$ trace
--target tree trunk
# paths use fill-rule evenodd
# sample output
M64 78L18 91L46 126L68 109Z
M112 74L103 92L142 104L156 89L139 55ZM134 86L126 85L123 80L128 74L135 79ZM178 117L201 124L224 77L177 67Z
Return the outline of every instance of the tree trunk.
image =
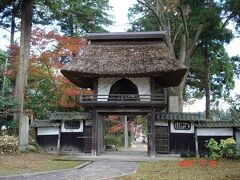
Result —
M11 48L10 50L10 53L9 51L5 60L5 65L3 78L2 93L3 97L5 93L6 80L8 78L6 77L6 73L8 69L9 57L10 54L11 56ZM13 11L11 21L11 29L10 42L10 49L13 44L14 44L14 39L15 23L15 15Z
M210 62L208 49L208 45L206 43L205 46L205 50L204 54L205 62L205 88L206 104L206 119L210 119L211 114L210 111L210 90L211 92L210 87Z
M179 93L178 98L179 96L179 112L183 112L183 103L184 105L183 96L183 89L180 89L178 93Z
M11 32L10 41L10 45L11 47L14 43L15 28L15 15L13 11L11 19Z
M24 111L23 113L24 107L24 102L25 86L27 81L26 77L27 67L30 51L30 39L31 35L32 17L33 0L24 0L22 4L22 9L21 26L20 47L19 59L17 75L18 76L17 89L18 109L17 119L19 120L19 150L24 150L25 146L21 132L23 131L24 127L23 123L24 119L23 117L24 115Z

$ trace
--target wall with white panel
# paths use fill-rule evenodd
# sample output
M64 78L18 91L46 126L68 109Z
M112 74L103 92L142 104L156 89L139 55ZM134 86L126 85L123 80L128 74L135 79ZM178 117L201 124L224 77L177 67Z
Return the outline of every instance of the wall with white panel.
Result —
M197 128L197 135L200 136L233 136L233 128Z
M107 101L108 96L110 92L110 90L113 84L117 82L117 81L121 79L122 78L99 78L98 81L98 94L101 95L107 95L105 96L100 96L105 99L100 100L103 101ZM130 80L137 86L140 97L140 101L141 99L141 94L149 95L151 94L150 87L150 77L138 77L134 78L135 77L131 78L125 78Z
M59 127L41 127L37 128L37 135L58 135L59 133Z

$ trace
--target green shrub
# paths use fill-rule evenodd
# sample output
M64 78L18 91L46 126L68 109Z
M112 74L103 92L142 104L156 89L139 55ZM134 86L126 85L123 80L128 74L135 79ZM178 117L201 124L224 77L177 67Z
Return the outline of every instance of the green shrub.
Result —
M233 137L225 139L220 140L220 143L211 138L209 141L205 141L208 143L204 146L209 149L210 153L210 158L214 160L218 159L220 157L231 158L235 158L237 155L237 145L235 140L234 141Z
M220 149L221 149L220 153L222 157L231 158L233 158L237 156L237 145L235 140L231 137L232 138L228 138L224 140L221 140L220 143Z
M214 160L218 159L220 156L220 148L218 142L211 138L209 141L206 141L207 144L204 146L209 149L210 154L210 158Z
M1 136L0 137L0 154L16 154L18 151L18 147L19 143L18 138L14 136L3 135Z
M122 139L123 137L121 135L119 136L112 134L107 134L105 137L105 144L108 145L115 145L117 148L118 146L118 148L123 146L123 142Z

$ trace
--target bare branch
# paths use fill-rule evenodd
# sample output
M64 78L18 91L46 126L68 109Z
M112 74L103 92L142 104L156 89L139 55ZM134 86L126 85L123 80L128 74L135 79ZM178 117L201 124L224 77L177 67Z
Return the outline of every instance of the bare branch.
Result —
M188 53L188 57L190 60L196 47L196 45L203 30L203 24L200 24L198 28L193 41L191 45L190 44L190 49Z
M185 13L184 15L183 10L181 6L178 6L178 10L179 9L182 20L184 27L186 42L186 50L188 48L189 34L186 20Z
M224 23L223 22L222 28L225 28L228 23L234 16L234 14L232 13L228 16L227 17L227 18Z
M142 0L137 0L137 2L138 2L149 9L154 15L156 18L158 22L161 29L158 30L164 30L163 23L161 20L161 19L156 9L156 8L153 7L151 3L146 1L147 0L140 1Z
M176 33L175 34L174 38L172 43L174 47L178 34L180 33L183 23L182 25L181 23Z

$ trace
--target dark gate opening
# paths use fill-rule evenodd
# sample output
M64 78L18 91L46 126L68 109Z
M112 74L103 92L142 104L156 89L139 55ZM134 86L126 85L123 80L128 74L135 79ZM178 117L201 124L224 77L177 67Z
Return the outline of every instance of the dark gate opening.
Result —
M139 96L138 88L137 87L131 80L123 78L123 79L118 80L117 82L113 84L110 90L108 101L120 101L124 100L131 101L140 101Z

